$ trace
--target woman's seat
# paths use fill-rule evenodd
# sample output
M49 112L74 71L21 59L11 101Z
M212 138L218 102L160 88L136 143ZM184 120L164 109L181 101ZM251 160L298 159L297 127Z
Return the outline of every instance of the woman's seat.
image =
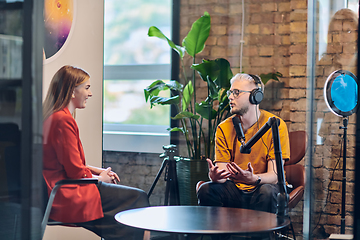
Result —
M96 184L98 183L98 179L94 178L84 178L82 179L67 179L58 181L53 188L47 201L47 204L44 215L41 225L41 229L42 237L43 238L46 226L47 225L57 225L72 226L76 226L69 223L65 223L49 220L49 217L54 199L57 192L60 187L64 185L75 184ZM44 194L44 196L48 196L47 193L46 185L44 185L46 190Z

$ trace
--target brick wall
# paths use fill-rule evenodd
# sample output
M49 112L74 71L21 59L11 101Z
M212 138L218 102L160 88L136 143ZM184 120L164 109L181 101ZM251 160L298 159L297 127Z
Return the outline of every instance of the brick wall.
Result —
M268 82L265 87L265 100L261 103L260 107L272 112L286 121L289 131L300 130L306 130L306 121L307 101L306 97L307 79L307 0L245 0L245 17L244 42L242 62L242 72L257 74L280 71L283 75L280 82L272 81ZM323 98L323 87L327 76L336 69L346 69L356 74L356 64L357 24L346 11L337 15L330 30L331 37L328 41L328 49L316 66L317 73L315 94L316 102L316 119L321 118L323 122L320 128L328 131L322 134L324 144L315 146L314 159L313 158L315 211L313 222L317 229L313 232L321 238L325 235L318 229L323 229L328 234L340 232L340 217L342 165L342 159L336 164L340 156L341 142L343 130L338 129L342 124L342 118L334 115L327 108ZM234 74L240 72L240 51L242 8L241 1L229 0L182 0L181 5L181 39L188 33L191 24L206 11L211 15L211 32L204 51L198 55L197 62L200 62L202 58L213 59L220 57L228 59L232 67ZM349 120L347 156L347 164L346 233L352 233L352 215L353 201L355 117L351 116ZM296 232L301 236L302 228L302 202L291 213ZM200 80L197 86L198 96L206 96L205 83ZM330 181L333 175L334 180Z
M272 81L268 82L265 87L265 99L259 106L279 116L287 123L289 131L300 130L306 130L306 121L307 101L306 97L307 83L307 0L245 0L245 17L244 42L242 62L242 72L257 74L280 71L283 75L280 82ZM323 122L319 128L323 143L315 144L314 150L313 167L314 178L313 182L315 203L314 207L313 222L316 227L314 234L315 238L323 238L332 233L340 233L340 220L342 161L341 143L343 130L339 129L342 124L342 119L329 112L323 98L323 87L328 74L337 69L345 69L356 73L356 60L357 24L347 13L343 12L335 17L329 32L328 46L327 52L323 54L316 64L315 105L315 121L323 118ZM213 59L220 57L228 59L232 67L234 74L240 72L240 49L242 9L241 0L181 0L180 31L182 41L190 28L192 23L206 11L211 15L211 32L203 52L197 56L196 62L200 62L202 58ZM148 190L158 170L162 161L157 155L107 152L104 156L104 161L124 175L122 182ZM349 120L347 156L346 227L346 233L352 233L353 193L354 176L355 116L351 116ZM294 210L290 213L297 237L302 237L303 205L301 201ZM206 87L204 81L200 80L196 84L198 101L204 100L206 96ZM154 194L154 198L150 199L154 205L162 204L163 189L159 186ZM185 144L180 144L180 153L186 157L186 148ZM190 58L184 62L190 66ZM316 140L316 133L312 134ZM183 143L183 137L179 141Z
M314 190L319 193L316 198L315 208L316 212L315 218L319 221L319 226L323 225L324 229L327 233L340 232L341 212L341 205L343 157L343 138L344 130L339 128L343 126L343 119L330 112L325 103L323 95L323 87L328 76L334 71L339 69L348 70L356 74L357 55L356 57L357 31L358 26L357 19L357 15L348 9L343 9L335 13L330 22L327 37L327 45L326 52L322 53L316 67L315 104L316 111L315 118L324 120L320 127L319 134L322 138L323 144L315 144L314 153ZM346 233L352 233L353 217L354 191L355 127L355 115L349 116L349 123L347 132L346 165L346 182L346 203L345 207L346 211L345 221L346 225L345 230ZM318 217L322 211L323 213L321 218Z
M158 156L161 154L149 153L118 152L109 151L103 152L104 167L111 167L119 176L121 181L120 183L124 185L138 188L142 189L146 192L149 192L150 188L153 183L162 163L163 159ZM162 174L155 187L152 194L149 199L151 205L155 206L164 204L165 190L166 183L164 180L164 174Z
M272 81L268 82L265 87L265 99L259 106L279 116L288 124L289 131L298 130L305 130L306 92L306 55L307 49L306 45L307 39L306 33L307 13L307 1L293 1L285 0L269 1L254 0L245 2L244 41L241 72L257 74L273 72L279 72L283 74L280 82ZM241 1L231 1L217 0L209 1L190 0L181 2L181 40L187 33L192 23L206 11L211 15L211 32L204 51L198 55L197 62L200 62L202 58L213 59L220 57L225 58L229 61L234 74L240 72L240 59L241 25L243 9ZM290 213L296 233L301 237L302 227L302 202ZM201 96L200 90L204 88L202 100L206 98L206 84L199 79L197 87L197 96Z

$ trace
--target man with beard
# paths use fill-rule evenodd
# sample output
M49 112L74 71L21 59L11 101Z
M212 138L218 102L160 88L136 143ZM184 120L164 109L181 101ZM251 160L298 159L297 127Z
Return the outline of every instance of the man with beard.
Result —
M241 143L239 142L233 122L233 118L239 118L244 134L246 141L250 140L258 131L270 118L276 116L268 112L259 109L259 104L263 98L263 92L264 86L259 76L247 74L237 74L231 80L231 87L227 94L229 99L232 116L223 121L217 128L215 143L215 158L214 163L209 159L207 159L209 167L209 177L211 181L202 184L198 191L198 199L199 205L206 206L216 206L231 207L251 209L275 213L277 205L277 196L278 192L276 166L272 134L271 130L268 131L252 146L250 154L240 153L240 149ZM284 121L280 119L279 131L283 161L290 158L290 147L287 127Z

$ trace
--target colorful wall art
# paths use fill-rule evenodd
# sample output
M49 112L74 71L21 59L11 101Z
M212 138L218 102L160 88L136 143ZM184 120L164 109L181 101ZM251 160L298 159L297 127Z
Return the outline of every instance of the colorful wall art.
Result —
M74 0L44 0L44 17L45 33L44 54L44 58L48 59L55 55L64 47L65 43L69 37L71 28L72 28L74 16Z

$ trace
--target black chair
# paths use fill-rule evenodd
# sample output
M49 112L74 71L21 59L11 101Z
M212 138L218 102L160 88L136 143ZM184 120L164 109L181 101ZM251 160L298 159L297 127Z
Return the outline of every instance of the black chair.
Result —
M59 222L49 219L49 217L54 199L57 192L60 187L64 185L77 184L96 184L98 183L98 179L94 178L85 178L81 179L71 179L61 180L57 182L51 192L49 197L48 197L47 204L44 215L41 225L41 230L42 238L43 238L46 226L49 225L54 225L71 226L76 227L76 225L75 224ZM43 190L46 190L44 194L44 196L48 196L46 186L44 183L45 189Z

